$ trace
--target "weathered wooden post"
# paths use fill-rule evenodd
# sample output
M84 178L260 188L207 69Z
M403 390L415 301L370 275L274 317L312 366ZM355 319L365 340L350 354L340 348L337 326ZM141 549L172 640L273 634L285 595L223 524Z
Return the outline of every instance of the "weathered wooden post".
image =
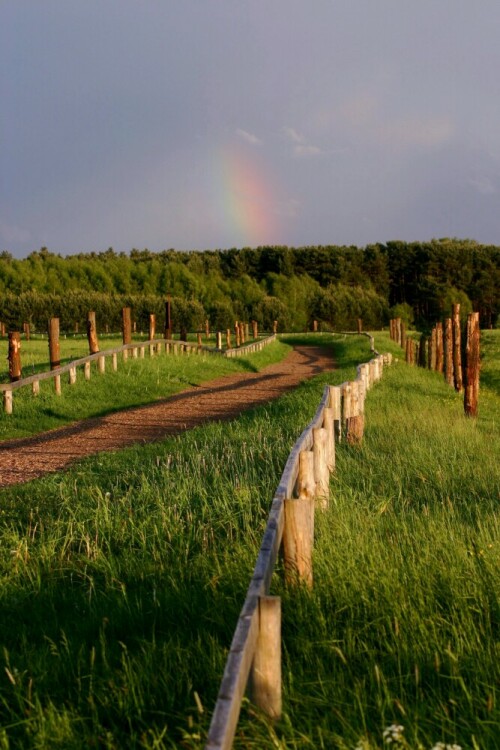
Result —
M329 503L329 480L328 457L328 437L326 429L322 428L315 428L312 430L313 436L314 474L316 485L315 495L321 508L326 509Z
M357 330L358 334L361 334L362 332L362 320L363 319L359 318L357 320Z
M24 322L23 325L23 330L25 338L26 341L30 341L30 325L28 322Z
M281 668L281 597L261 596L259 600L259 629L255 653L250 675L250 693L252 702L271 718L276 719L280 718L282 711Z
M51 370L54 370L60 367L60 349L59 332L60 334L59 318L50 318L48 325L48 334L49 356ZM57 395L61 395L61 379L60 375L56 375L54 378L55 391Z
M411 365L412 363L413 365L412 358L412 339L408 338L406 340L405 359L406 363Z
M131 307L123 307L122 310L122 333L123 345L130 345L132 342L131 310ZM123 350L123 359L128 359L128 350Z
M226 331L226 345L227 349L230 349L231 347L231 330L228 328Z
M202 346L202 335L199 331L197 334L197 345L200 350Z
M258 325L257 321L253 320L252 323L252 329L253 339L257 339L258 337Z
M346 438L348 443L352 445L358 445L362 442L364 427L364 420L360 408L360 404L359 381L354 381L348 384L349 388L344 390L344 397L346 420ZM350 402L348 406L346 400Z
M463 387L462 372L461 349L461 338L460 315L460 304L454 304L452 308L453 347L454 388L457 392L461 392Z
M443 373L444 369L444 358L443 335L443 326L441 322L436 324L436 371L442 373Z
M341 390L340 386L329 386L329 407L333 409L334 429L335 441L340 443L342 430L341 427L342 422L341 399Z
M92 354L99 352L99 346L97 334L96 321L96 315L95 311L89 311L87 317L87 333L89 348L89 353Z
M8 337L8 351L9 377L11 382L15 382L21 379L22 375L21 357L20 353L21 343L21 337L20 332L14 331L16 332L9 332Z
M239 324L240 332L240 340L242 346L246 343L246 335L245 326L244 322Z
M318 322L317 320L313 320L313 332L317 332L318 330Z
M473 312L468 315L467 326L467 332L465 356L465 368L464 409L466 416L476 417L478 410L479 383L480 377L480 339L479 316L479 312Z
M452 388L454 385L453 351L453 336L452 319L446 317L444 327L444 372L446 381Z
M273 334L276 334L278 330L278 322L279 321L275 320L273 322Z
M156 318L155 314L149 314L149 335L148 337L150 341L154 340L156 333Z
M335 461L336 457L335 452L335 413L333 407L325 407L323 414L323 427L326 431L327 435L327 465L330 473L335 470Z
M167 298L165 305L165 339L170 340L172 336L172 330L171 307L171 295L168 293Z
M285 568L285 580L287 584L292 585L303 582L307 587L312 588L313 582L312 553L314 533L314 514L315 506L314 497L303 497L296 499L285 499L284 506L285 519L283 533L283 548Z

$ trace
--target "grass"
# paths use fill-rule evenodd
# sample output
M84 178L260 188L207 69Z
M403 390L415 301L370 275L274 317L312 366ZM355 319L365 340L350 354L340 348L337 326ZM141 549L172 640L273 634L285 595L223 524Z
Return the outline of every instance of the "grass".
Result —
M313 415L325 382L338 383L355 376L355 364L370 357L365 338L336 339L337 371L308 381L291 393L230 423L209 425L164 442L87 459L70 470L0 493L0 653L4 654L0 682L0 748L178 748L202 748L232 634L252 570L272 496L292 444ZM472 750L493 750L499 743L500 558L500 394L484 389L478 421L463 418L461 399L435 373L408 367L401 361L393 365L368 395L365 439L362 448L339 445L330 508L316 520L315 585L312 591L282 589L280 571L273 580L273 592L283 596L284 717L274 726L245 702L235 748L382 748L384 728L393 723L404 726L405 747L430 749L440 741ZM378 350L391 349L387 335L375 336ZM496 368L485 348L485 366Z
M83 378L83 369L79 367L77 383L69 387L65 375L61 397L55 394L53 382L49 380L40 383L40 396L33 397L30 386L15 391L13 397L13 415L8 415L0 408L0 440L28 436L67 424L80 419L98 416L125 408L150 403L214 378L227 374L260 370L267 365L280 360L290 351L290 346L281 342L273 342L258 353L231 359L209 354L199 355L164 355L134 359L129 357L125 362L120 359L117 372L111 371L111 361L107 360L107 372L103 375L98 374L96 361L92 363L92 376L90 382Z

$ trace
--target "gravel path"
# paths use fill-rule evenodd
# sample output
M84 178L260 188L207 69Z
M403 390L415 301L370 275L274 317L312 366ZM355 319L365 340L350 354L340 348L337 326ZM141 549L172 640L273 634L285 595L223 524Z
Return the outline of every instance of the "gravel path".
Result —
M320 347L298 346L281 362L271 365L257 373L225 376L182 392L167 399L144 406L125 410L102 417L89 419L33 437L0 442L0 487L26 482L47 473L62 470L80 458L103 451L113 451L135 443L151 442L192 428L205 422L230 419L245 410L277 398L303 381L321 372L333 369L333 360L327 349Z

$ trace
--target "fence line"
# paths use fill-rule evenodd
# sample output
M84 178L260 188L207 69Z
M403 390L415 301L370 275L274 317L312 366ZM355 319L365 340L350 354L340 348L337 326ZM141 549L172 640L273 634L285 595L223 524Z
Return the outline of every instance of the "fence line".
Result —
M336 386L326 386L320 403L312 420L299 437L290 453L274 496L254 570L234 633L210 726L205 750L229 750L232 746L244 693L250 681L252 701L272 718L279 717L281 710L281 613L279 597L269 597L271 579L279 550L283 543L286 583L293 584L299 582L312 587L313 577L311 557L314 529L314 509L327 507L329 494L329 476L335 467L335 443L343 439L355 445L362 439L364 420L364 403L366 392L382 375L384 364L390 364L393 356L376 353L370 362L358 366L356 380ZM374 348L373 337L369 336L372 352Z
M68 373L68 381L71 386L77 381L77 368L83 366L85 380L91 380L91 363L97 361L98 372L104 375L106 367L106 358L111 357L113 371L118 370L118 354L122 355L123 360L127 360L130 353L133 358L145 358L146 348L151 356L158 355L163 351L167 354L193 354L198 355L204 353L227 357L236 357L260 351L266 346L276 340L276 333L258 341L233 349L223 350L222 347L216 348L196 343L167 339L154 339L143 342L135 342L85 356L49 371L39 373L5 384L0 384L0 392L3 392L3 403L4 411L8 414L12 414L13 408L13 392L23 387L31 385L33 394L38 395L41 381L53 379L56 394L61 395L61 375Z

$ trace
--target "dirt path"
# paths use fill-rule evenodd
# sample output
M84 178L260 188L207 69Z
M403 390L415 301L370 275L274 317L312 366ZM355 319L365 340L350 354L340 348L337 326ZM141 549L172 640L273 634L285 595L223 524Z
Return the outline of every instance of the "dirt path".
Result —
M159 402L118 412L102 417L89 419L33 437L0 442L0 487L25 482L47 473L61 470L80 458L103 451L114 451L134 443L149 442L190 429L207 421L227 420L250 408L277 398L303 381L323 371L333 369L333 361L326 348L301 346L296 348L281 362L269 366L258 373L225 376L185 391Z

